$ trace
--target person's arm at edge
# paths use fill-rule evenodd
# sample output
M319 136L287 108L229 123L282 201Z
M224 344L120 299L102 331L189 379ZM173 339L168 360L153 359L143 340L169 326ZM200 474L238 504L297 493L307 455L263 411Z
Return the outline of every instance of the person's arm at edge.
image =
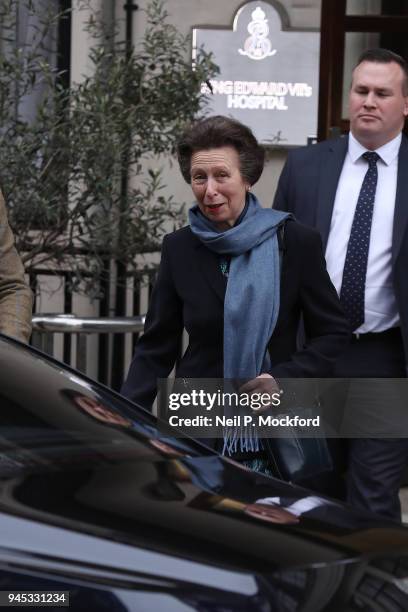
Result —
M8 223L5 202L0 192L0 332L24 342L28 342L31 332L32 308L33 298L32 293L24 278L24 268L20 257L14 245L14 239L12 231Z

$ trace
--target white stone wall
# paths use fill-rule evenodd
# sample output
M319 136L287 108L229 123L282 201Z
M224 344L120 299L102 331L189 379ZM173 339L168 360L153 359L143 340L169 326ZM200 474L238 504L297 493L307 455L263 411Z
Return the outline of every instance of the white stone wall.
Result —
M86 22L89 17L89 12L81 2L83 0L72 0L71 33L71 82L75 83L79 83L88 75L92 73L92 65L88 58L88 50L91 45L94 44L88 32L84 31L84 27ZM98 11L111 4L111 0L90 0L89 6L94 10Z

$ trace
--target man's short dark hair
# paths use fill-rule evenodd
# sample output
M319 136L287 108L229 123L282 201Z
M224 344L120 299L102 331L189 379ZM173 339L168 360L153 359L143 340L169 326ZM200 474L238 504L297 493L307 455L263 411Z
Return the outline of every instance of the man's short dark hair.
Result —
M177 146L177 154L181 172L186 182L190 184L191 178L190 170L192 154L198 151L227 146L233 147L238 152L241 177L251 185L257 182L263 172L265 153L264 148L260 145L250 129L238 121L225 116L217 115L200 120L188 127L180 139Z
M376 48L372 49L369 49L363 52L358 59L355 68L363 62L365 61L369 62L389 64L393 62L398 64L402 69L404 77L402 87L404 96L408 96L408 63L403 57L387 49L381 48Z

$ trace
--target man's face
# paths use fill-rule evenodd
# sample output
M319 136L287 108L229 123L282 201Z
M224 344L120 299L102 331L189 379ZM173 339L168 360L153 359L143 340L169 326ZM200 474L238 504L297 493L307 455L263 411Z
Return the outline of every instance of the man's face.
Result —
M395 62L383 63L364 61L354 69L349 97L350 129L357 140L365 147L372 150L378 148L393 139L402 130L405 118L408 113L408 98L403 90L404 74L400 66Z

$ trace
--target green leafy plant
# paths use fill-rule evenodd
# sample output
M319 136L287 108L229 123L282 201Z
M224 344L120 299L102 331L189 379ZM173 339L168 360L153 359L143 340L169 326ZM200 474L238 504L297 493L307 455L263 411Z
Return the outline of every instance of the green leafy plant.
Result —
M78 285L84 281L92 287L112 260L129 273L135 269L136 255L159 249L163 232L180 223L182 206L166 194L159 170L144 171L143 161L150 157L173 152L177 138L185 123L202 113L206 102L199 86L218 72L210 55L200 51L193 70L188 50L190 43L169 21L162 0L152 0L147 10L147 24L143 40L133 49L119 38L115 24L105 23L100 14L91 12L86 27L94 42L89 51L90 74L79 83L64 88L59 74L47 56L59 20L67 17L67 13L57 14L30 0L0 0L1 39L0 68L0 184L6 199L17 244L27 270L45 266L57 272L62 269L71 270ZM27 44L20 44L16 38L19 11L22 4L35 23ZM22 110L29 96L37 97L34 116L27 116ZM84 0L81 8L89 8L89 3Z

